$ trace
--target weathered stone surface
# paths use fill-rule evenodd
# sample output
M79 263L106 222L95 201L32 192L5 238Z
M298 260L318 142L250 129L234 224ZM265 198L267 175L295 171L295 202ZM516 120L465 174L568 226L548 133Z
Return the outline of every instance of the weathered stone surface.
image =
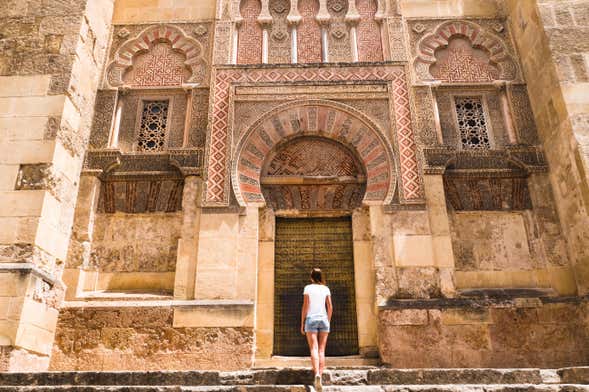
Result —
M56 370L160 370L164 362L167 369L175 370L204 369L241 369L250 367L253 347L253 332L251 328L173 328L173 309L169 307L126 307L121 309L109 308L84 308L80 309L68 308L62 309L56 335L56 342L52 356L51 369Z
M500 306L471 303L456 309L443 306L437 309L399 309L385 308L379 313L380 353L384 363L404 368L417 367L466 367L475 364L480 367L546 367L557 366L563 362L572 365L582 365L588 359L587 343L589 339L581 314L585 311L583 303L547 303L525 308L517 308L517 301L510 305L506 303ZM404 315L414 312L427 312L427 319L423 318L424 322L410 324L395 322Z

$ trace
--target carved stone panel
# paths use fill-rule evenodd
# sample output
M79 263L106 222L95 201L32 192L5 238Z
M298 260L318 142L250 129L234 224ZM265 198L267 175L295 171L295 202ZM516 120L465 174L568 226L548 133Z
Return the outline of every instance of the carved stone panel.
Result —
M99 200L98 212L111 213L119 212L132 213L159 212L174 212L181 210L181 204L183 185L183 179L163 178L116 179L112 178L103 182Z
M158 42L150 50L137 56L133 63L133 65L125 74L123 78L125 84L132 86L140 87L179 86L190 78L191 73L185 65L186 58L182 53L173 50L171 44L164 42Z
M327 0L327 8L331 18L328 30L328 56L329 62L351 62L352 58L351 45L349 30L349 28L345 21L345 17L348 11L348 0Z
M99 90L97 93L94 116L90 138L89 147L95 149L107 147L114 115L117 96L117 91L111 90Z
M357 29L357 35L358 55L359 61L383 61L383 52L380 25L375 19L375 15L377 11L377 0L357 0L356 3L357 8L360 15L360 20Z
M302 18L297 29L297 59L299 63L319 63L322 61L321 40L321 29L316 19L316 16L319 10L319 0L298 0L298 10Z
M140 25L123 25L115 26L113 33L113 38L109 60L106 70L106 83L113 88L124 84L149 87L158 86L171 86L178 85L183 82L196 83L206 83L209 72L209 66L208 61L212 27L210 23L180 23L176 24Z
M519 141L524 144L537 145L539 141L535 120L531 107L527 91L526 86L522 85L515 85L510 87L510 97L512 108L512 112L518 133Z
M276 210L350 210L360 206L364 195L366 184L364 171L359 161L350 150L338 143L328 139L313 137L301 137L287 143L271 155L265 165L261 179L263 192L266 202Z
M450 174L444 176L444 186L448 202L454 210L461 211L475 211L479 210L498 211L506 211L531 209L532 207L527 181L525 177L498 178L488 177L467 177L453 176Z
M261 12L261 5L260 0L241 0L240 12L243 19L239 27L238 48L238 53L237 62L240 64L258 64L262 62L262 29L257 19Z
M269 7L272 18L272 23L269 31L268 54L268 61L271 64L286 63L291 63L291 49L292 45L291 40L290 30L288 26L287 17L291 7L290 0L270 0Z
M142 121L141 120L145 101L160 101L164 100L168 101L169 107L165 127L165 142L162 148L164 150L172 147L181 147L183 142L184 134L187 94L182 90L138 90L123 96L123 109L119 134L119 148L124 152L136 151L138 144Z

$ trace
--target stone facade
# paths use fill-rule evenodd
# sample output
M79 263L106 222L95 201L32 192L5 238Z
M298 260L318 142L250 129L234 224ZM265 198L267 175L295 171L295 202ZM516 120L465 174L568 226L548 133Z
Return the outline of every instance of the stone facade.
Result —
M589 190L587 175L588 60L586 0L485 1L353 0L212 0L138 3L130 0L10 1L0 6L0 162L0 370L244 369L280 354L273 343L281 293L275 284L276 257L301 250L275 237L283 219L350 219L352 247L339 246L327 236L313 239L315 249L348 249L353 261L345 272L354 286L344 301L353 301L355 353L399 367L571 366L589 362L587 321Z

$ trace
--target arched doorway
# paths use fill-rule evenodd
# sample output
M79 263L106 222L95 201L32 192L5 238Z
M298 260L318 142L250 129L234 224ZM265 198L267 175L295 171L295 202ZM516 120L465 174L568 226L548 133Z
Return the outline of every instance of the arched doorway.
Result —
M311 268L318 267L325 272L332 295L334 310L330 340L326 355L358 355L358 332L356 311L353 246L351 213L353 209L360 206L366 189L366 176L363 166L352 150L337 142L326 138L313 136L302 136L282 143L268 156L264 164L261 179L262 189L267 205L271 207L277 216L275 224L274 295L274 355L304 356L309 354L305 339L298 332L302 302L302 288L310 282L308 276Z
M382 130L367 117L348 105L326 100L305 100L281 105L265 114L242 134L234 150L232 168L232 186L237 200L244 208L260 208L258 250L258 274L256 304L256 360L261 364L273 355L307 355L305 340L299 333L300 307L298 303L284 305L280 303L281 281L293 283L292 296L302 302L302 288L308 283L309 266L336 254L343 257L326 268L328 284L333 288L338 279L348 287L331 291L347 293L345 298L333 299L341 305L349 302L349 308L338 311L339 316L347 315L352 319L340 321L334 319L333 330L347 331L347 337L340 344L333 333L330 339L331 355L345 355L350 354L371 355L376 352L375 280L369 223L368 206L387 204L392 200L396 186L395 165L392 149ZM312 245L305 255L296 254L299 247L283 241L294 240L298 235L298 244ZM281 336L292 336L294 343L280 342ZM278 319L287 314L293 319ZM310 265L300 262L306 258Z

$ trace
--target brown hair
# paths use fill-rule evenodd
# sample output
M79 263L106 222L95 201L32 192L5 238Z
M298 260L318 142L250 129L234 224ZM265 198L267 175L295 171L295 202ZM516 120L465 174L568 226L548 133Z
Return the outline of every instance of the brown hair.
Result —
M322 276L322 272L320 268L313 268L310 275L313 282L317 284L324 284L324 281Z

